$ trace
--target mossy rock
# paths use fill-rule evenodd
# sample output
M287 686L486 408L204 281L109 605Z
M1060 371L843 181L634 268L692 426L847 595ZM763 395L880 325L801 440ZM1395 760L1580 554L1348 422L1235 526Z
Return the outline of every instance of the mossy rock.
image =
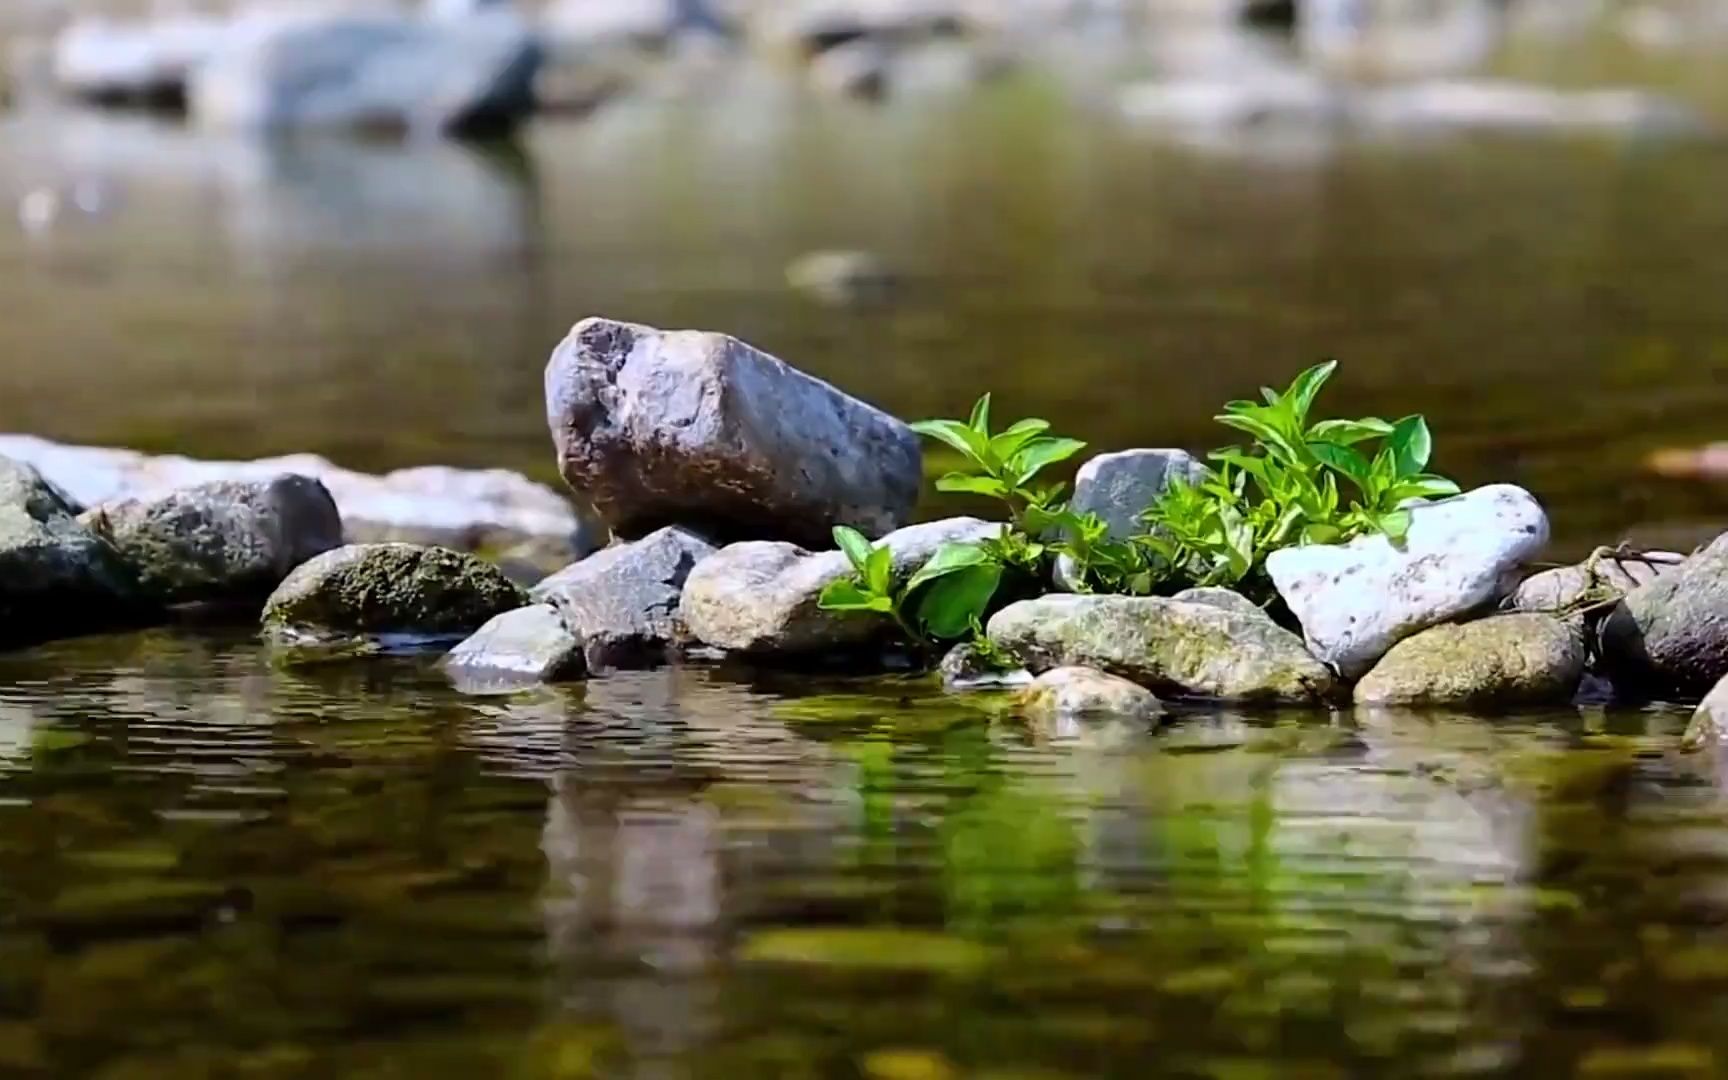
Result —
M1584 672L1586 653L1581 626L1546 614L1520 613L1431 628L1395 645L1357 685L1354 699L1360 704L1403 705L1468 705L1485 706L1566 703L1576 691Z
M474 556L444 548L395 543L347 545L307 561L286 578L266 602L261 619L266 636L281 642L376 635L412 635L434 639L467 636L492 618L528 604L527 594L494 566Z

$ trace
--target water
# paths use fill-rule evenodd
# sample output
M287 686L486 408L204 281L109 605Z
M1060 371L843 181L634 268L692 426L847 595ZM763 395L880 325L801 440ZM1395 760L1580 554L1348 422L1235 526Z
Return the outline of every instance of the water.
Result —
M271 667L247 629L203 626L69 642L0 657L0 1075L1034 1078L1491 1075L1712 1076L1728 1071L1728 808L1714 763L1673 755L1685 711L1573 709L1506 715L1180 710L1165 728L1030 729L990 697L945 698L919 679L826 681L747 670L679 668L513 697L460 697L425 657L289 672ZM1580 551L1632 528L1728 517L1722 494L1647 479L1639 462L1650 449L1717 438L1728 393L1728 211L1721 146L1491 139L1176 146L1113 119L1102 95L1130 63L1113 53L961 93L919 92L879 112L809 99L769 70L723 69L692 96L627 101L583 124L543 125L518 149L331 143L234 144L140 122L0 119L0 186L15 199L46 188L70 208L35 232L0 226L0 429L214 456L317 450L351 466L508 465L553 480L537 377L547 351L585 313L731 330L906 416L956 412L992 388L1000 416L1034 411L1103 447L1222 442L1207 419L1218 403L1331 354L1345 362L1327 401L1338 412L1429 413L1447 472L1528 484L1552 509L1561 550ZM789 292L782 269L798 253L838 245L876 249L908 275L903 302L881 310L831 311Z

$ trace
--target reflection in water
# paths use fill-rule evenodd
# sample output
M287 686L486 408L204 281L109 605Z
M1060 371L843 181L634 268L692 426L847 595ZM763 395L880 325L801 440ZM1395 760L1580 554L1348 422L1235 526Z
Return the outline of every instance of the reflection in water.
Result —
M1494 719L1405 713L1296 713L1267 718L1185 711L1161 734L1119 725L1029 730L982 698L954 701L922 683L888 679L824 695L704 669L674 669L508 699L458 697L425 660L278 672L246 638L160 633L67 643L0 659L0 716L26 718L31 738L0 771L0 1057L45 1072L279 1069L328 1075L390 1064L429 1075L850 1075L861 1063L914 1060L977 1075L1552 1075L1661 1066L1667 1075L1711 1075L1721 1048L1709 989L1728 979L1728 804L1710 771L1667 759L1682 715L1577 713Z

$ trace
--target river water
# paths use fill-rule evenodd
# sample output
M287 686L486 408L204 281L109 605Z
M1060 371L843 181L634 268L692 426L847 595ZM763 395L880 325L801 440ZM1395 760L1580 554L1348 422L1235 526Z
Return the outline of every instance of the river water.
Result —
M1159 732L1109 725L1031 730L987 699L944 699L922 680L827 682L736 669L678 668L515 697L461 697L424 657L292 672L271 667L247 629L204 626L69 642L0 657L0 1074L143 1076L873 1077L1714 1076L1728 1071L1728 808L1714 764L1672 754L1685 711L1576 709L1513 715L1180 712ZM1002 417L1035 412L1101 448L1226 442L1208 420L1218 403L1336 355L1330 412L1428 413L1440 467L1467 482L1522 482L1551 508L1560 550L1578 552L1632 530L1728 520L1723 493L1649 479L1641 461L1654 448L1719 439L1728 392L1728 152L1716 144L1538 138L1342 140L1310 134L1177 144L1117 119L1105 94L1135 61L1116 47L961 93L929 83L880 109L812 99L770 69L721 67L684 93L641 94L582 122L544 123L515 148L215 140L156 123L61 115L0 118L0 181L13 199L47 190L60 208L48 225L0 228L0 429L216 457L313 450L355 467L504 464L553 481L538 370L568 324L589 313L731 331L904 416L957 413L988 388ZM785 287L788 260L830 246L874 249L906 275L899 303L856 311L822 308Z

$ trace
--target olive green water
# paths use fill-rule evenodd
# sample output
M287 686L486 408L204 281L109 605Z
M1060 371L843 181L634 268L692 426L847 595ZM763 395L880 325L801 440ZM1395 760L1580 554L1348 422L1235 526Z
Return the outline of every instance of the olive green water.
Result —
M1685 712L1572 710L1508 716L1180 711L1160 733L1108 724L1031 730L987 699L945 700L921 681L838 682L685 668L517 697L461 697L424 657L292 673L270 668L246 629L187 628L0 655L0 1075L195 1076L854 1077L1715 1076L1728 1068L1728 805L1715 764L1671 755ZM0 429L211 456L314 450L355 466L506 464L552 480L537 379L547 351L572 320L589 313L731 330L904 415L956 412L989 387L1002 415L1035 411L1101 446L1211 444L1213 407L1330 353L1345 362L1328 400L1338 412L1429 413L1447 472L1528 484L1551 507L1561 547L1578 551L1636 528L1728 519L1723 494L1646 478L1647 451L1728 436L1728 153L1720 146L1565 140L1279 140L1185 149L1115 121L1101 102L1123 58L1110 52L964 94L923 93L876 112L810 100L760 72L721 72L693 99L628 102L584 124L544 125L516 152L312 142L257 146L81 117L0 120L0 173L10 194L94 182L95 213L69 212L36 236L0 227ZM908 276L900 304L861 312L823 309L784 288L787 259L832 245L879 250Z

